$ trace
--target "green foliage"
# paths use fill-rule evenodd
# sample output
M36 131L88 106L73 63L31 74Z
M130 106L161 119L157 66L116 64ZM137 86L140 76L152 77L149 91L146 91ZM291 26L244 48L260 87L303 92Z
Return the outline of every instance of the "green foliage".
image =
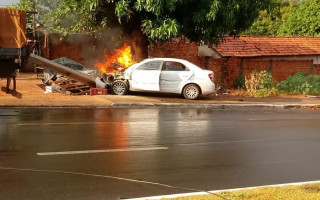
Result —
M269 88L264 88L257 90L255 95L252 96L259 97L263 97L274 96L278 94L278 91L276 87L273 87Z
M124 1L120 1L116 3L115 10L116 15L119 17L119 23L121 23L121 18L125 16L129 17L127 18L129 19L131 15L132 11L130 9L129 5L129 1L122 0Z
M275 82L272 76L269 72L263 71L257 72L259 71L253 71L249 76L245 77L245 83L249 96L254 97L266 97L271 95L275 95L277 94L277 90L275 87Z
M298 6L298 0L274 0L272 4L270 5L270 9L265 9L260 11L258 19L256 20L248 30L243 32L242 34L247 35L272 35L274 36L279 34L279 29L282 25L287 19L289 14L292 10Z
M62 1L63 0L20 0L20 2L16 4L14 4L10 7L26 10L28 11L32 11L34 10L38 12L37 16L36 14L36 19L38 23L42 24L46 24L46 20L45 19L49 14L52 11L57 9L60 5Z
M97 5L98 0L62 0L61 5L55 10L51 10L47 16L46 19L47 28L51 31L66 34L68 33L83 32L98 30L104 27L95 26L95 21L93 15Z
M280 28L279 33L281 35L291 35L312 36L320 36L320 0L303 0L305 1L301 1L301 3L298 7L293 9L290 13L287 19Z
M169 19L166 19L162 20L157 20L153 21L149 20L144 20L142 24L143 27L145 28L144 31L149 37L152 40L156 40L158 39L163 40L167 40L174 37L174 36L178 35L179 24L178 24L176 20Z
M299 72L292 76L289 77L285 80L280 82L277 86L278 90L284 92L292 94L320 94L320 75L309 75L305 73Z
M250 1L244 0L233 1L217 0L205 0L201 1L193 0L185 1L177 5L176 11L171 17L175 17L181 28L180 34L181 33L194 41L203 41L217 44L222 37L227 34L236 35L249 27L258 16L260 10L266 8L269 4L270 0L264 1L254 0Z
M245 76L243 74L239 74L236 79L234 84L236 89L246 89L245 80Z
M19 0L21 1L12 7L23 9L26 10L31 10L35 9L38 13L37 18L37 22L43 24L45 30L55 33L63 33L63 34L79 32L98 30L104 27L102 26L96 26L94 17L93 13L94 13L97 6L99 0L31 0Z
M220 38L227 34L237 34L249 27L259 14L259 10L264 9L269 6L270 0L239 0L235 1L227 0L146 0L34 0L36 3L36 10L44 10L41 14L43 23L51 32L70 33L116 28L121 28L124 32L129 33L142 28L143 33L152 41L166 40L183 35L193 41L202 42L218 43ZM31 8L32 4L30 0L22 0L18 7L23 8ZM53 8L49 7L51 2L55 2Z

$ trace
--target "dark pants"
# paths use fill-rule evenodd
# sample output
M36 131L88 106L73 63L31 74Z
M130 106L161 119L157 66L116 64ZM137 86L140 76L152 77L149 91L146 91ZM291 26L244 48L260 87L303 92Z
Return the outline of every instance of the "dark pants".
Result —
M16 91L16 74L15 70L17 69L18 65L16 64L14 59L2 59L4 60L0 60L0 78L7 78L7 85L6 92L9 93L9 88L11 80L13 80L13 91Z

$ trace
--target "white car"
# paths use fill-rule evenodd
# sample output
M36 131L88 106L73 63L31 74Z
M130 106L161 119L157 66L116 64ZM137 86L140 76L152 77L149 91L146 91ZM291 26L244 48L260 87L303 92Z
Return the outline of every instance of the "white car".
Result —
M171 93L182 94L187 99L197 99L201 95L208 95L214 93L215 85L213 82L213 72L209 70L205 70L186 60L170 58L154 58L150 59L146 59L127 68L124 72L124 80L115 80L112 85L111 89L114 94L123 95L130 91L149 91Z

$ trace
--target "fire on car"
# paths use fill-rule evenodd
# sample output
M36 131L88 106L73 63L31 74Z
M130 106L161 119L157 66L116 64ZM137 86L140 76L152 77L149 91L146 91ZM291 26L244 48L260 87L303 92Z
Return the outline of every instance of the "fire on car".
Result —
M125 59L126 64L123 64L118 58L113 60L109 58L108 64L98 63L97 67L103 72L103 80L109 87L113 94L124 95L131 91L141 91L158 92L182 94L184 98L193 100L198 98L201 95L208 95L214 93L215 87L213 80L213 72L209 70L205 70L186 60L171 58L152 58L146 59L138 63L132 62L130 56ZM129 67L125 65L131 65Z

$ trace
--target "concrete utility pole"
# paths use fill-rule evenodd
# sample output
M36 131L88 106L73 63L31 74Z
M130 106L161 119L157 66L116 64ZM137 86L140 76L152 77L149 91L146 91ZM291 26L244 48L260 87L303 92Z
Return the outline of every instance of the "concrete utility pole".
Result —
M28 59L28 62L41 66L41 67L55 71L57 73L61 74L78 81L86 84L90 86L95 87L96 85L96 81L95 83L96 78L73 69L67 67L44 58L36 55L32 53Z
M34 17L32 17L33 21L33 38L36 38L36 26L35 17L36 7L35 0L33 0L33 12L34 12L32 16Z

